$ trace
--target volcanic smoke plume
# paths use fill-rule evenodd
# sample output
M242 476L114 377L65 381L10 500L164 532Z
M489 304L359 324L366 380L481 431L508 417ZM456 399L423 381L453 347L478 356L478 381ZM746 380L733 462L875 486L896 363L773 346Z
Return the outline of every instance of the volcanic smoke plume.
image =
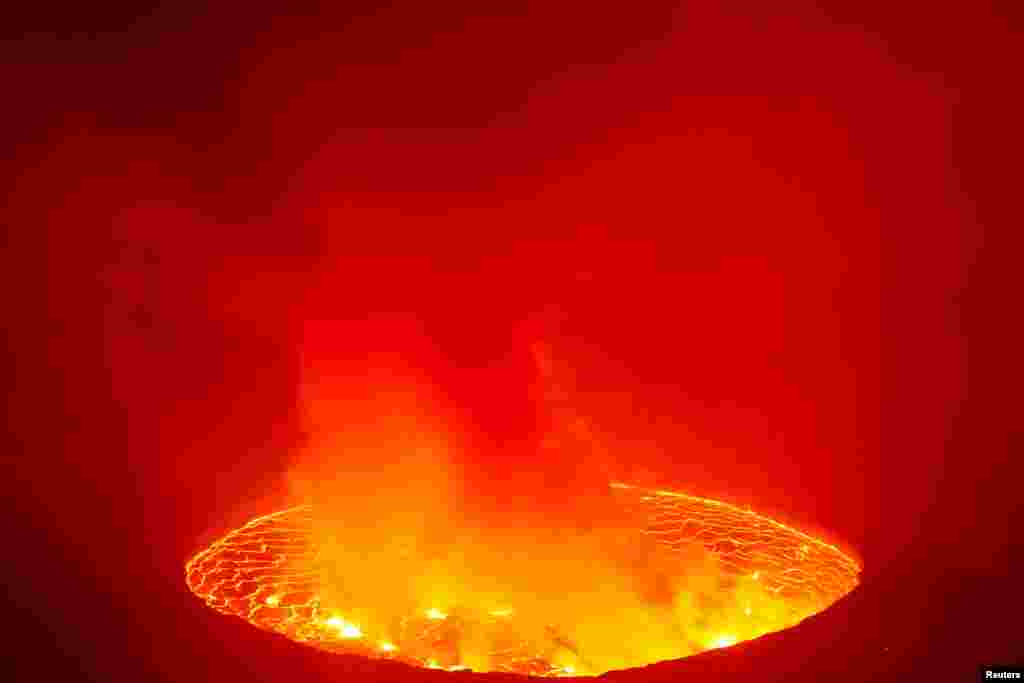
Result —
M382 329L399 337L373 349L359 331L366 325L331 321L307 323L301 398L307 438L290 474L302 521L273 517L254 527L300 534L299 545L313 553L301 566L281 568L307 577L310 592L300 602L320 631L298 638L324 644L323 630L349 641L379 642L381 650L423 665L544 674L593 673L680 657L792 624L852 589L855 564L820 596L804 590L814 581L758 581L757 558L742 552L744 526L753 523L698 503L693 513L661 510L650 496L624 495L628 488L610 486L621 470L610 455L613 449L574 408L579 399L570 370L545 338L527 340L522 380L533 427L529 435L490 435L472 422L429 371L432 363L388 348L430 347L429 339L407 323L387 322ZM753 550L772 545L775 528L749 531ZM806 559L809 546L790 543L796 553Z
M570 614L594 627L602 613L616 620L601 631L613 636L630 613L640 613L649 601L671 599L667 591L659 595L657 548L627 534L637 527L609 503L609 468L587 437L585 422L567 412L568 388L559 384L550 352L538 339L531 349L532 373L521 384L530 388L537 433L484 446L435 382L397 353L361 353L350 359L336 349L344 346L345 324L309 324L304 379L302 397L308 430L307 449L292 472L296 489L312 508L316 540L322 553L323 601L336 606L356 622L393 625L409 614L470 608L486 611L516 610L518 627L526 640L543 640L546 627ZM472 647L461 663L484 669L487 663L472 661Z

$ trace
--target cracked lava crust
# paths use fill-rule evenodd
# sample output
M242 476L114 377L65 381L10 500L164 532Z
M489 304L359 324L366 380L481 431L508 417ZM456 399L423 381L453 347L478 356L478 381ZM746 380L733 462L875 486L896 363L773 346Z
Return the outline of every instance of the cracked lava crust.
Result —
M711 596L676 595L676 608L689 600L689 609L670 610L668 617L683 643L667 656L663 642L630 661L614 662L596 656L557 614L538 615L547 625L540 636L518 629L516 605L475 604L424 605L387 624L363 623L355 616L322 601L320 555L313 533L313 509L297 507L259 517L231 532L194 556L184 568L189 589L210 607L306 645L329 651L402 661L415 666L450 670L471 669L539 676L595 675L614 668L642 665L733 644L788 627L827 607L856 587L861 566L838 548L752 511L721 502L673 492L648 490L621 484L611 484L617 499L639 511L644 522L637 530L673 554L698 547L716 561L716 579Z

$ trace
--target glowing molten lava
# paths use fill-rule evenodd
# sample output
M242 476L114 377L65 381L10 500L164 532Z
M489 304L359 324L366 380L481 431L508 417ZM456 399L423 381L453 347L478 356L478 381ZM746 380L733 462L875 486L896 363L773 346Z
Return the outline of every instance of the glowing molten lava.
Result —
M398 660L417 666L450 670L469 669L543 676L595 675L613 668L641 665L724 647L790 626L828 606L857 586L859 565L839 549L758 514L725 503L672 492L644 490L620 484L611 485L624 502L641 510L647 526L638 530L674 554L696 548L715 559L714 585L676 591L667 606L650 606L669 627L664 637L650 637L632 658L610 659L595 650L604 646L584 629L564 626L575 622L563 614L538 615L547 625L540 636L520 627L515 606L486 604L425 605L390 623L376 623L372 615L349 614L321 600L321 557L312 533L312 508L298 507L257 518L197 554L186 565L187 586L212 608L307 645L331 651ZM629 632L604 635L628 640Z

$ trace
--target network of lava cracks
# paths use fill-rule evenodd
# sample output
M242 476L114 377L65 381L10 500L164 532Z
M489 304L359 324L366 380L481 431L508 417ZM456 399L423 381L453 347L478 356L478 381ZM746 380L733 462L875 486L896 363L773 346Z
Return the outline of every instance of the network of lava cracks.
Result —
M463 669L458 654L459 626L466 612L449 614L434 608L406 617L389 637L378 637L321 602L318 552L312 537L312 508L299 506L253 519L195 555L184 568L189 589L218 612L243 618L255 626L278 633L300 643L329 651L402 661L415 666L452 670ZM647 490L616 483L611 487L641 509L648 524L641 531L674 551L696 543L715 556L725 577L754 579L767 596L804 605L788 623L761 630L762 634L796 622L832 604L857 586L860 565L836 547L752 511L721 502L675 492ZM474 614L475 625L489 628L492 646L488 656L489 670L543 677L602 673L552 664L558 649L570 651L576 661L586 661L572 641L552 625L547 632L549 643L529 644L516 638L514 609ZM731 645L740 639L725 633L703 647L709 648Z

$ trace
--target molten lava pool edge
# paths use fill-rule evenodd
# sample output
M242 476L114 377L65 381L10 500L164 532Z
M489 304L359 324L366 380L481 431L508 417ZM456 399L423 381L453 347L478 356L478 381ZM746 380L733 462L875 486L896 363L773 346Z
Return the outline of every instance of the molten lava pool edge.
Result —
M314 517L312 507L299 506L255 518L191 557L185 568L187 587L211 608L306 645L327 651L398 660L414 666L450 670L496 671L546 677L588 675L687 656L703 650L724 647L788 627L824 609L856 587L861 566L839 548L754 512L726 503L675 492L649 490L613 482L613 493L642 512L643 528L636 529L670 554L698 549L714 559L718 580L704 596L680 591L669 608L651 609L671 629L672 637L653 636L621 657L592 650L585 635L561 628L553 615L541 634L527 634L519 626L516 605L483 604L419 605L399 620L380 624L323 601L321 559L313 531Z

